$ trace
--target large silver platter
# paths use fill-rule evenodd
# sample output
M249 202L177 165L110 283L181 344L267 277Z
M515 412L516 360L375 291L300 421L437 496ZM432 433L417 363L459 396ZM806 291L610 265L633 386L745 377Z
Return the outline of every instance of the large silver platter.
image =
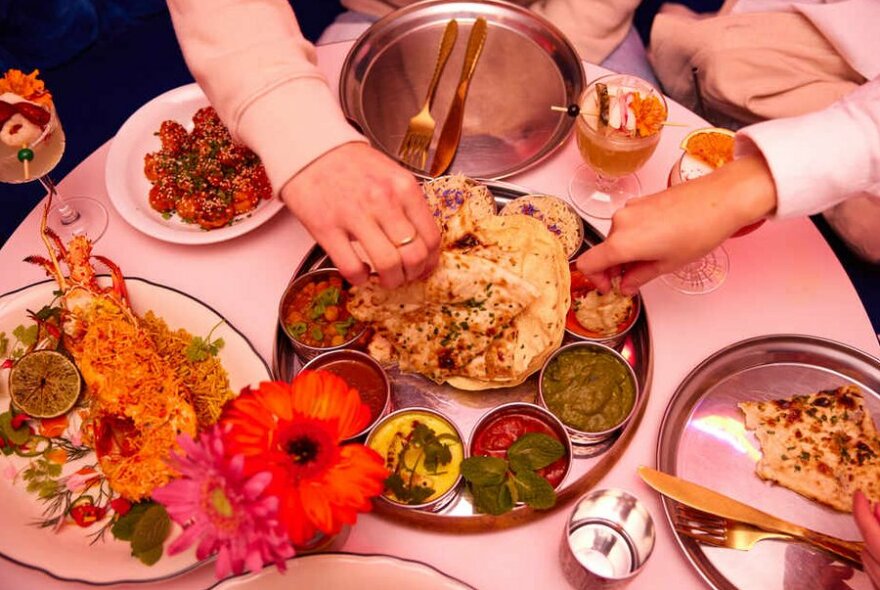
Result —
M760 446L753 434L744 429L742 414L735 404L742 401L779 399L854 383L864 392L867 406L874 416L880 415L880 360L844 344L814 337L795 335L771 335L743 341L715 353L692 371L675 392L668 406L660 429L657 458L658 469L716 490L771 514L841 538L856 539L860 536L851 516L824 507L784 488L764 482L755 475L755 464L760 457ZM866 575L859 571L844 585L836 585L832 559L803 545L764 540L747 552L701 545L676 533L678 542L688 558L711 587L720 590L744 590L872 588ZM664 498L664 507L668 521L674 503Z
M618 436L589 448L587 455L576 457L558 495L557 503L553 510L561 509L576 499L601 479L624 452L641 421L649 397L653 362L653 354L646 310L643 308L639 319L623 344L622 353L633 366L641 390L633 417ZM392 379L392 409L417 406L437 409L452 419L469 442L469 436L478 419L488 410L504 403L515 401L537 402L537 373L517 387L479 392L462 391L447 385L438 385L418 375L401 373L393 366L387 371ZM384 501L375 503L376 512L416 526L462 532L481 532L525 523L548 513L521 506L502 516L475 515L468 495L460 491L455 500L436 514L392 506ZM273 372L277 379L291 380L303 366L280 327L276 331L273 355ZM507 183L482 181L492 191L500 208L514 198L532 193L524 189ZM330 262L323 250L316 246L304 260L292 278L319 267L329 266ZM584 249L602 240L601 234L586 222Z
M483 2L421 2L396 11L374 24L353 46L343 66L340 83L340 100L345 114L373 144L394 159L410 118L420 111L435 64L442 34L448 21L454 17L459 23L458 41L441 78L432 110L437 126L433 142L437 140L461 73L468 36L476 17L485 17L489 25L487 39L468 93L461 142L450 170L473 177L496 179L509 176L537 164L565 141L574 125L571 116L550 110L550 106L574 104L585 86L584 68L574 48L554 25L524 7L490 0ZM424 178L424 172L410 167L413 172ZM433 143L427 162L433 161Z

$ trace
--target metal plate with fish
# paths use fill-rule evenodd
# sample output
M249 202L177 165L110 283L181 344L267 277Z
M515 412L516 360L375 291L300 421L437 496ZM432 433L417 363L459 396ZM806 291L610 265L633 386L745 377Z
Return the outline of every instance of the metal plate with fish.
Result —
M345 114L377 147L395 159L410 118L420 110L434 69L441 37L448 22L455 18L459 25L459 37L440 80L431 112L437 124L434 136L435 144L455 91L470 31L478 16L488 20L488 36L473 77L465 107L461 140L450 170L478 178L497 179L518 173L542 161L566 141L575 121L564 113L550 110L550 106L574 104L586 84L583 66L574 48L555 26L526 8L491 0L483 2L421 2L397 11L380 20L356 41L343 66L340 82L340 101ZM425 172L401 163L423 178ZM433 143L427 157L432 162Z
M835 511L779 485L773 485L757 477L755 467L762 456L761 447L753 432L745 429L743 412L736 405L741 402L775 400L853 385L861 390L867 408L875 418L880 414L880 360L841 343L814 337L797 335L773 335L754 338L731 345L706 359L685 378L671 399L661 425L657 455L658 469L740 500L760 510L795 523L843 539L860 539L852 514ZM851 572L830 557L803 544L769 540L760 541L749 552L702 545L675 532L680 548L709 585L717 590L872 588L864 572ZM664 497L664 507L669 524L675 504ZM853 576L842 583L841 572Z
M633 367L639 391L632 417L618 433L605 441L576 450L569 470L557 491L557 503L551 510L563 508L600 480L616 462L623 453L638 427L649 397L653 357L647 314L644 309L636 324L620 347L620 352ZM470 434L480 418L493 408L513 402L538 402L538 371L516 387L475 391L459 390L447 384L439 385L419 374L403 373L393 365L385 368L392 381L392 410L421 407L438 411L453 421L464 437L465 446L469 445ZM476 514L469 495L461 485L454 499L436 512L409 509L386 502L376 502L376 511L393 519L415 525L442 530L476 532L513 526L531 521L543 513L523 505L499 516ZM273 367L276 378L291 380L302 367L302 361L295 352L284 330L279 327L274 342ZM506 183L481 181L491 190L499 209L514 199L532 192ZM330 262L323 250L316 246L307 256L294 274L292 280L314 269L330 266ZM602 240L601 234L587 222L585 226L583 250ZM573 341L567 336L564 344Z

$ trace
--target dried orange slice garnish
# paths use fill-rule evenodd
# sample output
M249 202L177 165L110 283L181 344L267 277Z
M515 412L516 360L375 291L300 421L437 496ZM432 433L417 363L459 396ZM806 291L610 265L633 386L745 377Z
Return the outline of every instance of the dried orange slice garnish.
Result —
M700 129L693 131L685 137L680 146L685 152L713 167L718 168L734 159L734 143L735 133L728 129L712 127Z
M52 103L52 96L45 88L44 82L38 78L39 74L39 70L35 69L29 74L25 74L21 71L16 69L9 69L0 80L0 94L10 92L19 96L29 101L50 107Z

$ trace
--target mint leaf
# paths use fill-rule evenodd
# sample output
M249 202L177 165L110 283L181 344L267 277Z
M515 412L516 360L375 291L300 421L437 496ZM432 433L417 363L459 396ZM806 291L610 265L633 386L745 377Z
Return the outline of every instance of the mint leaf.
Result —
M514 504L509 488L504 484L499 485L485 486L476 486L472 487L472 492L474 499L474 506L478 512L494 515L500 515L512 509Z
M527 433L515 441L507 450L507 455L513 471L517 473L538 470L551 464L563 456L565 451L564 446L557 440L545 434L539 433Z
M461 473L464 479L475 486L493 486L503 484L507 473L507 463L502 459L493 457L479 456L466 458L461 464Z
M135 524L131 540L132 554L139 554L149 552L157 547L161 549L162 545L170 533L171 525L170 519L163 505L153 503Z
M535 473L528 471L516 473L512 479L516 487L517 496L519 500L536 509L548 509L554 506L556 502L556 494L553 488L546 479Z
M161 544L151 549L143 552L132 552L132 555L137 558L143 563L148 566L154 565L161 557L163 553L163 547Z
M111 532L115 538L124 541L130 541L133 537L135 526L140 519L152 504L151 502L144 502L142 503L134 504L129 511L124 516L118 517L111 529Z

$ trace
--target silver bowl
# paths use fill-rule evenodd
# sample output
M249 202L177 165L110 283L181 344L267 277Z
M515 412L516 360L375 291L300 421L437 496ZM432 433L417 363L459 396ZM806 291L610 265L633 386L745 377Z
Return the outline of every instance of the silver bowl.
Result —
M549 357L544 364L539 374L538 385L538 394L539 404L553 414L553 412L546 402L544 395L544 378L546 370L557 357L571 350L582 349L594 350L614 357L624 368L634 390L634 398L632 406L625 417L617 424L605 430L592 432L577 429L567 424L560 418L564 425L574 446L575 455L581 454L576 447L597 444L610 438L623 429L632 417L638 404L640 393L639 385L632 367L620 353L612 348L599 343L587 342L574 342L560 348Z
M341 278L341 274L337 268L321 268L306 273L292 280L286 288L279 303L278 312L279 325L289 340L295 352L301 359L308 360L312 359L320 354L332 351L353 348L357 349L366 347L369 330L367 326L351 336L338 346L316 347L301 342L290 333L284 319L284 308L289 296L308 283L318 281L331 276L337 276Z
M334 365L345 363L358 363L366 366L380 376L384 386L384 395L377 412L373 412L373 407L367 403L371 410L371 416L369 424L356 434L346 439L345 443L361 439L389 412L392 404L391 383L387 374L380 364L368 354L355 350L345 349L332 351L318 355L304 365L302 370L324 370L333 373L342 378L352 387L360 391L356 383L350 382L339 368L334 369Z
M469 456L475 456L473 447L477 434L491 421L500 417L513 414L527 415L536 418L548 426L556 435L565 448L566 468L560 481L554 488L559 490L570 472L572 461L574 457L570 438L565 426L559 419L548 410L540 406L525 402L509 402L491 409L482 415L472 429L469 440L468 450Z
M416 414L429 415L446 423L458 438L462 449L462 460L468 457L467 446L460 430L452 420L436 410L424 407L407 407L390 413L381 419L369 432L366 439L365 445L381 453L371 445L377 433L389 423L406 414ZM432 501L419 504L408 504L392 500L383 493L378 497L382 501L400 508L436 512L440 511L454 499L459 491L462 478L459 464L459 473L451 487Z
M569 326L569 317L566 318L565 332L571 337L577 340L602 344L614 348L620 348L624 343L628 334L638 322L641 316L642 304L640 293L637 293L632 296L633 304L633 310L631 314L631 319L623 330L607 336L589 336L579 332ZM592 289L575 288L573 279L571 298L570 309L566 314L573 313L576 297L574 292L583 293L588 292ZM574 268L574 263L570 264L572 276L573 278L577 272L582 278L583 276L578 270ZM578 280L586 280L585 276L584 278Z

